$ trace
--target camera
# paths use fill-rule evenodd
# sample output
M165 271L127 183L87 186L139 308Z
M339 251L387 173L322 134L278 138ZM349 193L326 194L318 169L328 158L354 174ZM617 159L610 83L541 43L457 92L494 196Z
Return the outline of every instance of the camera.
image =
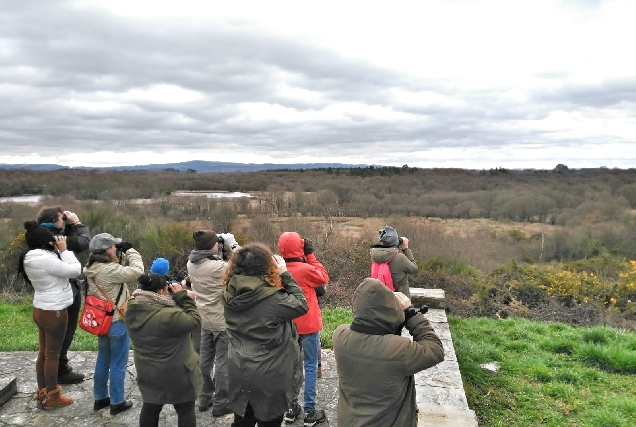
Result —
M222 236L218 235L217 238L218 243L221 245L224 243L224 238Z
M63 214L62 216L62 220L64 221L68 221L66 220L68 219L66 214Z
M400 237L398 239L398 246L401 246L403 243L403 239L404 238Z

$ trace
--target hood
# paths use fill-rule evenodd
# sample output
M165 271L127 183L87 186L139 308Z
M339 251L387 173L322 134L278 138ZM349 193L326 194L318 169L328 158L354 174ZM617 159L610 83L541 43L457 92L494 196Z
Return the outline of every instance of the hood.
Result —
M83 270L84 275L88 278L94 279L97 274L104 268L110 264L111 263L95 263L89 267L85 267Z
M378 335L392 334L404 323L405 319L404 312L399 305L397 300L391 291L383 283L376 279L370 278L366 278L357 288L354 294L353 301L353 319L352 326L355 325L368 329L373 329Z
M278 246L280 254L283 258L298 258L302 259L304 256L304 241L298 233L294 232L284 232L280 237L278 242Z
M249 307L279 291L279 288L271 286L259 278L251 276L235 275L229 281L223 294L223 301L226 308L231 309L241 309Z
M218 255L218 251L206 250L192 250L188 257L188 261L195 263L200 261L203 259L210 259L217 260L222 259Z
M125 323L127 328L132 331L137 331L141 329L153 318L158 314L163 307L156 305L137 302L134 297L129 300L125 315L126 315Z
M396 247L392 247L372 246L370 252L372 262L385 262L395 255L400 250Z

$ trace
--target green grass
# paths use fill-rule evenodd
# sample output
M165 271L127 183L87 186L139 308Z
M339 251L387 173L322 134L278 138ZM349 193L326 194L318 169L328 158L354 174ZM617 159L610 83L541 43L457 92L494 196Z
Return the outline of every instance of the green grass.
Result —
M603 327L576 328L554 323L541 323L520 319L494 320L486 318L463 319L450 317L449 323L469 405L477 414L480 426L597 426L630 427L636 425L636 345L636 333ZM496 374L491 374L481 369L480 364L493 361L500 362L501 370Z
M449 317L452 336L469 405L477 414L480 427L498 426L515 427L535 426L608 427L633 427L636 423L636 333L603 327L576 328L556 323L542 323L519 319L496 320L485 318L464 318ZM31 298L27 297L15 301L0 303L0 351L37 350L37 330L31 318ZM320 334L323 348L332 348L332 332L338 325L351 322L351 310L345 308L323 309L323 329ZM96 337L78 329L71 350L96 350ZM497 374L491 374L478 365L487 362L499 362L501 368Z
M20 298L11 298L11 302L5 302L7 297L3 295L3 300L0 304L0 351L37 351L38 347L38 330L32 318L32 296L28 295ZM97 337L78 328L70 348L71 351L88 350L97 350Z

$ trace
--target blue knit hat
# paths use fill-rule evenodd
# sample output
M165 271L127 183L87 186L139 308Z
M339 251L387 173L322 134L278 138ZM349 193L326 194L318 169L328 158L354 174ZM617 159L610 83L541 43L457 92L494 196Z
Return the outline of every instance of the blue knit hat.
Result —
M156 258L153 262L150 269L150 273L153 273L165 276L167 275L170 267L169 265L169 261L167 259L163 258Z

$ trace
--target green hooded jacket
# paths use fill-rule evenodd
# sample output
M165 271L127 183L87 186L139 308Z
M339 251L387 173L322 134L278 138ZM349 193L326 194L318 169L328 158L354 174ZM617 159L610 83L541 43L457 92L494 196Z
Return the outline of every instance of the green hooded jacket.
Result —
M293 395L299 390L303 380L303 371L297 332L292 320L308 312L308 307L303 292L296 283L290 273L286 272L281 275L283 289L274 287L257 277L236 275L231 278L223 295L224 309L228 339L228 384L229 406L235 414L244 416L248 402L253 409L255 416L258 420L267 421L283 415L292 399Z
M405 320L405 315L393 293L380 280L367 278L355 290L353 302L353 323L339 326L333 333L333 347L339 379L338 425L350 427L417 427L416 396L414 374L444 361L444 351L441 342L426 318L420 314L411 317L405 325L414 340L393 334Z
M137 302L134 297L129 300L125 314L125 324L133 344L134 360L139 388L144 402L156 404L177 404L195 400L201 394L203 379L198 363L198 356L193 347L190 334L200 326L201 319L195 303L185 290L176 293L173 297L177 307Z

